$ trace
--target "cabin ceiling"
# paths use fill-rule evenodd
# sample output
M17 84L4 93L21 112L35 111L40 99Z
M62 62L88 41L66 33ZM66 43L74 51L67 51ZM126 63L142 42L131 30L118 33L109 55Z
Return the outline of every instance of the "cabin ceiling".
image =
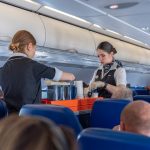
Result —
M119 33L123 36L127 36L133 38L146 44L150 45L150 8L150 0L133 0L135 1L127 0L33 0L40 3L62 11L79 17L88 21L94 24L96 24L104 28L105 29L109 29ZM119 4L120 7L117 9L110 9L107 7L114 4Z
M96 24L102 27L102 28L106 30L107 29L115 31L119 33L123 36L127 36L133 38L146 44L150 45L150 8L150 0L133 0L135 1L127 0L31 0L41 4L41 6L49 6L51 7L84 19L92 23L92 24ZM38 51L40 53L40 57L35 57L40 61L48 64L53 62L54 65L59 65L59 60L64 61L63 66L70 64L74 65L78 68L95 67L98 65L98 61L91 61L96 57L92 56L88 56L90 57L82 63L85 56L84 55L80 57L80 61L76 61L80 54L75 54L73 57L73 55L69 53L68 53L65 57L63 53L61 56L63 56L57 60L52 58L54 58L55 54L53 54L53 49L49 55L49 53L47 54L49 57L46 58L41 56L41 53L47 51L39 48ZM0 61L4 62L7 59L6 55L11 52L6 51L4 54L4 50L9 46L4 45L0 45L0 49L3 49L3 51L0 51ZM20 7L22 6L23 7L22 1L18 0L0 0L0 1L5 2L7 2L14 5L15 4ZM136 64L124 64L126 65L128 70L132 70L134 65L135 69L136 68L143 68L143 66L136 66ZM113 4L119 4L121 8L115 9L108 9L108 7ZM140 72L144 72L145 71L150 72L149 67L150 66L146 66L146 69L138 71ZM37 6L36 9L37 13L40 8L40 6ZM21 5L17 5L20 1ZM49 60L51 56L51 62L49 62L49 61ZM28 0L23 0L26 1L30 1ZM133 71L138 70L136 69ZM130 3L133 2L135 3Z

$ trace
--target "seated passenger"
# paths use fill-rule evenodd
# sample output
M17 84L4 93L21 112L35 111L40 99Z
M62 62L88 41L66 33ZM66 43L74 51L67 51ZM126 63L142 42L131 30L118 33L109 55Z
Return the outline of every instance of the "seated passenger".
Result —
M50 67L33 60L31 59L34 57L36 49L36 41L32 34L29 32L24 30L20 30L22 31L19 31L15 34L9 47L9 49L13 52L12 57L10 57L1 69L0 72L0 85L1 85L4 92L5 101L7 105L9 112L9 113L18 112L22 106L22 105L27 104L31 104L40 103L41 97L41 78L46 78L58 81L61 80L74 80L75 78L73 74L71 73L64 72L56 68Z
M121 114L120 121L120 126L116 126L112 129L115 130L126 131L131 132L148 136L150 136L150 104L144 101L139 100L130 103L124 108Z
M75 150L77 149L76 144L75 137L71 129L64 127L60 127L56 126L53 122L50 121L45 118L24 117L21 117L12 115L0 121L0 142L1 150Z

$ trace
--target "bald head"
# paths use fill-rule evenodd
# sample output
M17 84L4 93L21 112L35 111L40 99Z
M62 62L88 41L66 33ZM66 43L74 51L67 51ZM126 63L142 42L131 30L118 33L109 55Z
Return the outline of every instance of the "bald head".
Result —
M150 104L144 101L138 100L139 101L135 101L128 104L123 110L121 114L121 128L122 130L132 132L146 135L150 136Z

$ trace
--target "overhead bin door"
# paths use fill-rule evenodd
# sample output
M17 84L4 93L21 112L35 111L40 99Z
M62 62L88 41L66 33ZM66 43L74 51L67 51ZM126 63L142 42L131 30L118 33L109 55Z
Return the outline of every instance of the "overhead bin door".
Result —
M138 46L122 41L106 36L92 32L91 33L93 36L97 47L99 43L103 41L107 41L111 43L117 51L117 54L115 56L116 59L129 62L138 63L148 65L150 64L150 59L146 59L150 57L150 51L147 49L142 48ZM94 54L95 56L96 54L96 50Z
M45 39L45 32L44 27L38 15L31 12L20 9L6 4L0 3L0 40L3 39L10 39L14 35L16 31L21 30L27 30L31 32L35 37L39 46L43 46ZM4 38L4 37L8 37L9 38Z
M15 5L29 10L36 11L41 7L41 4L38 3L33 1L27 0L2 0L2 1Z
M91 55L93 55L94 54L95 46L93 38L88 30L83 29L60 21L53 19L47 17L41 16L42 21L43 20L46 30L46 40L44 46L46 47L58 49L65 50L74 50L80 53Z
M70 6L70 8L71 12L65 13L67 10L68 8L67 7L65 8L65 5L64 8L61 4L62 3L64 2L62 0L59 2L58 0L57 2L53 1L50 3L59 3L59 6L63 7L63 9L66 9L64 12L58 9L58 10L52 7L45 6L41 7L38 11L40 14L43 14L47 16L55 18L59 20L61 20L65 22L68 22L75 25L83 27L88 28L93 24L81 18L77 17L78 15L76 16L72 15L72 9L75 8L78 8L78 10L82 10L84 9L84 11L87 11L87 9L86 9L80 5L75 6L77 7L74 6L76 5L72 6L73 4L78 4L76 3L77 2L73 3L73 1L68 0L70 1L66 2L69 3L66 5ZM93 14L94 12L92 11L91 13ZM88 12L89 14L89 9ZM77 11L79 12L81 11ZM83 13L82 14L83 16ZM87 16L87 13L86 14Z

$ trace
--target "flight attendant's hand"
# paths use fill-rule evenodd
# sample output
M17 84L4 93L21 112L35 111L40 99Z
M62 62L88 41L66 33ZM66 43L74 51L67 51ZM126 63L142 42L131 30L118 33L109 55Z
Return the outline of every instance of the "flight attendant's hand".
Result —
M92 88L90 89L103 88L105 85L105 83L101 81L95 81L97 82L92 82L90 86Z

